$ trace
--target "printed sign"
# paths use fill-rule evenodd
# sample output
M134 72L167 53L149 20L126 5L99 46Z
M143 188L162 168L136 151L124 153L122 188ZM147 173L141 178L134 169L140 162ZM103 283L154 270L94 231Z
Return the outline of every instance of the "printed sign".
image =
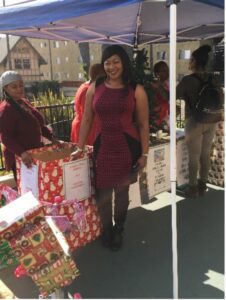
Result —
M147 169L148 181L149 197L151 198L156 195L170 189L170 157L169 144L167 143L168 144L157 145L159 146L152 147L149 149L149 153Z
M24 163L21 163L21 193L22 195L30 191L31 191L34 196L34 197L38 199L39 194L38 187L38 166L33 164L31 168L27 168Z
M89 160L88 158L84 158L66 163L63 164L63 176L64 188L65 196L66 200L70 200L75 199L79 201L82 200L89 198L91 196L91 192L90 171Z

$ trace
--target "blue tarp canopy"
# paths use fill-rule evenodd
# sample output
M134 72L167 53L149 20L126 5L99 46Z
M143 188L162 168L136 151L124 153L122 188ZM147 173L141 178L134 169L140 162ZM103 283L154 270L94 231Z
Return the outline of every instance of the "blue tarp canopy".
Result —
M96 1L92 0L35 0L26 3L0 8L0 33L4 33L21 36L58 40L69 40L81 42L117 43L131 45L142 45L150 43L163 42L168 41L169 33L169 10L166 6L166 0L100 0ZM203 39L224 35L224 0L181 0L177 5L177 40L180 41Z
M83 42L115 43L136 46L152 43L170 41L170 156L171 160L170 171L172 206L172 243L173 265L173 292L174 298L178 298L177 242L176 205L176 164L175 159L176 147L175 118L176 80L176 37L178 41L195 40L215 37L224 35L224 0L167 0L96 0L35 0L26 3L0 9L0 33L29 37L59 40L67 40ZM175 4L170 6L170 12L166 5L167 2ZM176 7L175 2L179 2Z

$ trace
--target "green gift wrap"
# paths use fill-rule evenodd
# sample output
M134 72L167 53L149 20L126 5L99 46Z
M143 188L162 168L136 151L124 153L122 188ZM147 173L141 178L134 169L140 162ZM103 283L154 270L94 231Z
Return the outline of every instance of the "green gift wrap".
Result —
M7 241L4 241L0 243L0 270L9 266L18 265L19 263L15 256L14 257L13 252L9 245Z
M38 287L42 295L43 296L47 296L55 291L55 290L71 284L75 278L79 276L79 271L76 266L74 262L70 256L63 255L62 257L47 266L39 271L38 271L33 275L31 276L33 280Z

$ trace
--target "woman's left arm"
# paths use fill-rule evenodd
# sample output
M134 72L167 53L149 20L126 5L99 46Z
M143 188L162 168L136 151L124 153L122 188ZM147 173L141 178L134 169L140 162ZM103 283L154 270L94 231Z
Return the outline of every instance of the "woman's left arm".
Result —
M136 87L135 93L136 103L136 119L138 127L140 138L142 150L142 154L140 158L139 158L137 162L139 166L137 167L141 168L145 167L146 163L147 163L147 159L149 148L149 112L147 95L143 87L143 86L138 84Z

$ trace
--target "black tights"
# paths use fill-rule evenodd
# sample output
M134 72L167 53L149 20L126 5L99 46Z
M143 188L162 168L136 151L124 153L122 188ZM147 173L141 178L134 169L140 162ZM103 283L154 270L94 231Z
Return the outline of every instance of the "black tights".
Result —
M115 225L118 229L123 230L123 228L126 218L128 208L129 204L129 186L122 186L124 187L110 188L98 189L97 192L97 204L104 231L107 230L111 229L113 225L112 220L112 196L113 190L115 194L114 209L114 219Z

